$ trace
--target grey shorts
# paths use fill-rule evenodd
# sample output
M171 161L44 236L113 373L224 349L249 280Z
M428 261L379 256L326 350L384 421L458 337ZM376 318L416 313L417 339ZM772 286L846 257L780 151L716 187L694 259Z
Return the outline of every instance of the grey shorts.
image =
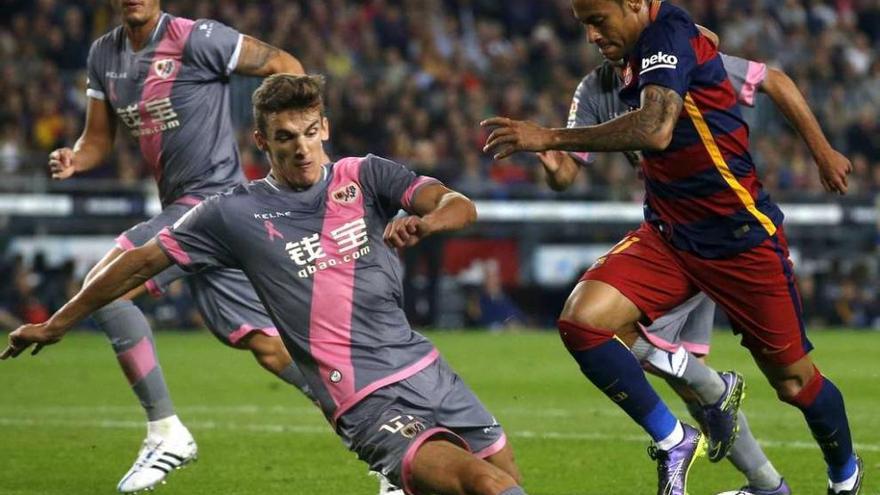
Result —
M190 275L177 265L173 265L145 283L147 290L155 297L161 297L168 285L172 282L182 278L189 287L198 309L211 332L224 343L234 346L249 333L256 331L272 336L277 336L278 332L265 310L245 274L241 270L219 269ZM187 196L163 209L159 214L149 220L136 225L117 237L116 244L120 249L127 250L144 245L157 235L164 228L170 226L200 202L199 198Z
M477 457L486 458L502 450L507 444L506 434L496 420L459 376L458 376L441 357L425 369L408 378L377 390L341 416L337 422L337 430L346 445L374 470L383 474L394 484L401 487L409 494L415 494L411 471L411 463L419 447L428 439L444 438L474 453Z
M708 296L701 292L691 298L656 320L649 327L641 327L642 335L656 347L674 353L681 345L689 352L699 355L709 354L712 329L714 320L715 304Z

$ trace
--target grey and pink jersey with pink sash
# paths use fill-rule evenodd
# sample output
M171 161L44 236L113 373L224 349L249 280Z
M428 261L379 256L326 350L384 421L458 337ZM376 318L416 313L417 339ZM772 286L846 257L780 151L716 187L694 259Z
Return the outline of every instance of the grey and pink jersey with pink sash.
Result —
M582 79L573 96L567 123L567 128L583 127L601 124L623 115L631 110L617 95L622 87L622 81L610 63L605 62ZM721 58L729 79L738 97L738 102L749 107L754 106L756 91L766 77L767 69L765 64L727 55L722 53ZM596 154L585 152L573 152L569 154L582 164L592 164Z
M244 270L331 423L352 406L377 389L413 375L436 360L439 352L425 337L411 330L402 308L402 271L396 252L382 241L386 224L401 208L409 210L417 188L437 180L418 176L400 164L373 155L357 158L346 158L324 166L322 179L307 190L295 191L269 178L242 185L203 201L169 229L163 230L158 237L159 245L172 260L189 272L224 266Z
M94 42L89 52L87 93L89 97L106 101L118 117L125 132L139 143L142 154L157 182L163 207L189 196L200 198L244 182L230 113L229 74L236 68L243 35L221 23L211 20L190 20L163 13L147 44L138 52L133 51L122 27L118 27Z

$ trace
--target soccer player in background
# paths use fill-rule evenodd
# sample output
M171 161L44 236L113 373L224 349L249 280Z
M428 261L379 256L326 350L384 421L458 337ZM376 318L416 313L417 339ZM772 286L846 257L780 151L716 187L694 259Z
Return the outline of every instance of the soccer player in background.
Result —
M740 489L742 493L754 495L786 495L791 493L790 488L769 460L752 435L744 414L736 411L742 395L742 377L733 371L719 373L704 364L704 357L709 351L715 308L714 302L701 292L656 320L649 327L640 327L642 335L629 347L647 369L664 378L683 398L689 410L709 438L709 459L715 463L727 455L736 468L746 476L748 484ZM819 168L823 183L827 190L845 193L847 184L846 175L851 169L850 161L831 147L803 96L785 73L761 63L721 54L723 65L740 104L754 106L756 92L766 93L783 112L808 145ZM603 123L631 111L616 97L622 85L621 63L606 61L582 79L574 94L567 127L581 127ZM548 151L538 155L547 175L548 185L557 190L565 190L570 186L583 166L589 166L595 160L595 154ZM640 167L641 155L637 152L624 152L633 167Z
M10 335L10 345L3 355L16 356L32 344L44 345L57 342L74 323L175 263L190 273L233 267L246 273L279 330L285 345L299 364L322 412L347 446L363 460L409 494L474 495L524 495L511 448L500 425L439 354L431 342L410 328L402 308L401 268L395 249L413 246L429 234L463 228L477 219L474 203L430 177L418 176L401 165L373 155L330 161L322 145L329 137L329 122L324 115L320 81L317 77L280 74L267 78L254 94L255 140L271 161L271 175L205 200L147 244L124 253L86 283L84 289L44 324L21 327ZM410 215L394 219L401 208Z
M88 281L123 253L147 242L164 227L172 224L207 196L244 182L234 131L230 116L228 83L231 72L259 77L281 72L302 73L303 67L295 57L210 19L192 21L161 12L159 0L113 0L113 6L121 15L123 24L93 42L88 59L88 103L85 128L73 148L55 149L48 158L53 178L62 180L97 167L112 150L118 120L122 122L122 132L138 142L144 160L151 169L157 183L163 209L157 216L120 234L115 247L86 275ZM132 300L146 290L158 296L166 285L185 274L180 269L170 269L148 280L92 315L110 341L118 360L147 417L147 436L134 464L117 485L120 492L132 492L157 485L172 470L196 457L197 445L176 414L157 356L149 323ZM236 348L249 349L262 366L290 384L301 382L301 375L291 361L271 321L242 271L224 269L185 278L208 327L221 341Z
M748 129L714 43L701 34L686 11L664 2L639 0L573 0L574 15L587 26L589 41L597 45L607 60L626 60L619 99L635 110L601 125L557 130L504 118L489 119L483 125L495 127L484 148L500 159L518 151L616 151L643 150L642 168L646 185L645 222L583 276L567 301L558 324L561 338L585 375L648 432L657 446L651 451L659 466L658 494L684 495L690 466L699 448L699 432L679 422L649 385L636 359L614 335L631 338L640 319L655 320L702 290L719 304L781 399L801 409L828 465L828 494L851 495L859 492L862 474L861 460L854 452L842 395L834 384L820 373L807 353L813 348L804 331L801 308L782 224L783 214L762 189L748 150Z

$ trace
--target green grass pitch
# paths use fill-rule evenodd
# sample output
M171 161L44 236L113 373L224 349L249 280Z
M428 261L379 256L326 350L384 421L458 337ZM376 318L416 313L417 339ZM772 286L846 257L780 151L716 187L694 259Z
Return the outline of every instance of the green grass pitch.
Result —
M159 333L159 355L180 416L191 428L200 446L200 462L173 475L157 494L286 494L341 495L376 494L377 483L366 475L367 467L348 452L308 401L256 366L249 354L224 347L206 333ZM656 474L645 452L646 436L587 382L562 347L555 332L495 334L454 332L429 334L447 358L505 426L526 479L525 488L532 495L625 495L654 493ZM78 332L36 357L24 356L0 365L0 495L111 493L134 457L144 434L142 415L102 335ZM748 389L744 407L751 425L772 460L789 481L796 495L824 495L824 465L798 410L778 402L746 352L728 332L716 332L712 360L717 369L737 368L746 375ZM880 379L880 333L841 331L812 332L817 363L844 391L854 437L868 469L863 495L880 495ZM690 495L709 495L739 487L742 480L727 462L713 466L703 459L696 464L690 476ZM653 382L681 417L686 414L681 404L660 381Z

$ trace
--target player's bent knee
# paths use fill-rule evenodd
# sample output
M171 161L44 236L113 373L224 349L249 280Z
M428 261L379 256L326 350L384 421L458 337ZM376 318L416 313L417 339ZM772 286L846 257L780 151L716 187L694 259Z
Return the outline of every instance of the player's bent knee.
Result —
M614 333L610 331L565 319L561 319L557 321L557 326L561 338L566 348L570 351L582 351L591 349L600 346L614 338Z
M777 397L782 401L798 407L806 407L812 404L822 387L825 379L818 369L813 366L813 371L810 376L798 377L774 383L774 387L777 393Z

